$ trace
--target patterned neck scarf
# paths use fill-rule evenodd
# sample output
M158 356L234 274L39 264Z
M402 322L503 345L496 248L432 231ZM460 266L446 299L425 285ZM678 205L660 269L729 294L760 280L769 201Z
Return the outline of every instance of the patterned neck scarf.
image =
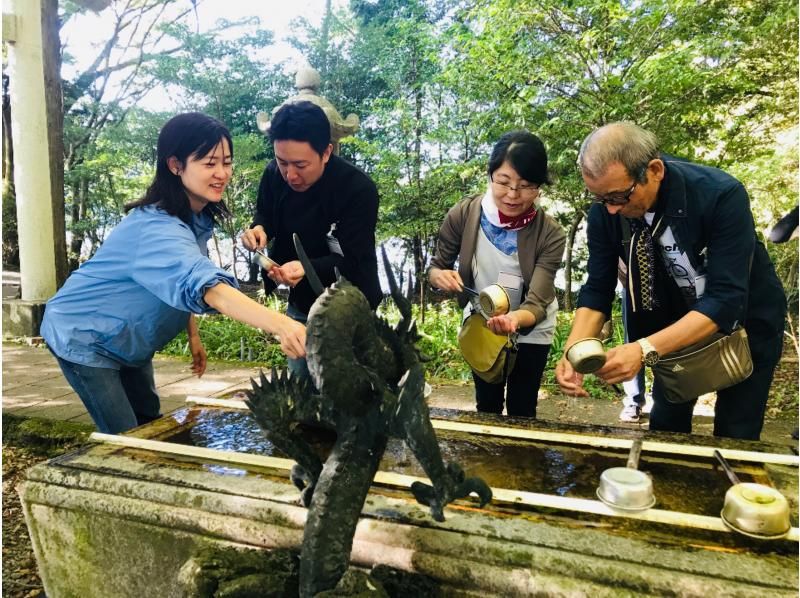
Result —
M500 212L495 203L490 185L482 200L481 204L482 210L491 224L497 227L509 230L516 231L522 229L534 220L537 212L535 203L525 213L515 217L509 217Z
M628 290L633 311L653 311L661 306L656 289L656 255L653 238L659 236L663 216L655 224L652 229L643 218L628 220L631 232L628 261Z

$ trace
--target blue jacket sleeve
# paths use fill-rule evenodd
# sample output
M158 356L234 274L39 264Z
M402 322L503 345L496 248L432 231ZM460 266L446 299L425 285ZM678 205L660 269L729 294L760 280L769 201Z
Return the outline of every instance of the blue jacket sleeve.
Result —
M177 309L194 313L217 313L202 299L207 289L221 283L238 288L238 283L233 275L217 267L201 253L194 234L189 227L177 218L165 214L151 220L141 230L132 265L132 278L139 284L165 303Z
M707 245L705 294L693 305L692 309L704 314L716 323L723 332L729 332L744 318L746 307L751 262L755 246L755 229L748 195L742 184L737 182L722 192L704 216L704 228L709 231Z
M587 279L580 289L577 306L589 308L603 313L610 318L617 280L617 273L621 244L621 234L618 226L612 226L612 219L604 214L605 208L599 204L593 204L590 209L587 221L587 238L589 253L587 268L588 272Z

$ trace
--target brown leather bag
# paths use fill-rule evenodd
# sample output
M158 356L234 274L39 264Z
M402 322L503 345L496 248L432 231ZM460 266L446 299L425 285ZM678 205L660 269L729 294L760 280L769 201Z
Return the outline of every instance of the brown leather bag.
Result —
M516 340L517 333L502 336L494 333L486 325L486 319L480 313L473 313L463 323L458 336L459 347L463 356L475 374L488 383L495 384L505 383L508 373L512 370L517 352Z

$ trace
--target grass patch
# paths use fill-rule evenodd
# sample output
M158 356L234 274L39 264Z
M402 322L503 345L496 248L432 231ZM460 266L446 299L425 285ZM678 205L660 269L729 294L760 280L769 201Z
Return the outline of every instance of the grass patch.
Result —
M27 449L32 453L44 456L53 456L62 452L67 448L85 443L89 435L97 429L93 425L75 422L70 422L34 417L30 418L9 414L3 414L2 421L2 429L3 445L21 447Z

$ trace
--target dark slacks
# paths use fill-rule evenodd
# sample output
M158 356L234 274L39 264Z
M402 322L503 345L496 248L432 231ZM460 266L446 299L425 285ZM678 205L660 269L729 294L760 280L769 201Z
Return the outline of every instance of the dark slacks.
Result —
M757 348L751 347L754 370L750 377L736 385L718 392L715 406L714 435L732 438L758 440L763 426L764 415L775 368L779 358L783 340L781 335ZM653 405L650 417L649 430L690 433L692 428L692 413L697 399L681 404L670 403L664 397L662 388L656 378L653 387ZM778 359L772 358L765 360L759 359L762 354L775 355L777 349ZM764 345L775 345L769 351L764 350Z
M477 411L498 414L502 414L504 405L509 416L517 416L536 417L537 398L543 372L547 362L550 345L543 345L520 343L518 347L518 352L514 366L508 377L506 384L489 384L473 373L476 397Z

